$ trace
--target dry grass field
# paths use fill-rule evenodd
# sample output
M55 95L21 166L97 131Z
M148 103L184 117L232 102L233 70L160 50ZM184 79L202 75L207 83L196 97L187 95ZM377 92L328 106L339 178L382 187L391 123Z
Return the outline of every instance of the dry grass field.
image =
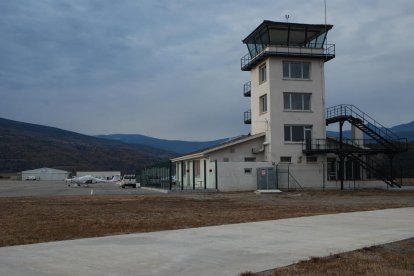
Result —
M357 191L291 192L276 194L256 195L252 193L187 193L156 195L56 196L28 197L0 197L0 246L7 246L61 240L139 232L145 232L265 220L324 214L414 206L414 191L361 190ZM404 241L371 247L351 252L333 255L323 258L314 258L289 266L262 273L245 272L239 275L271 276L276 275L414 275L414 238Z
M406 240L382 245L368 247L358 250L321 258L314 257L309 260L300 262L289 266L278 268L274 270L260 273L245 272L240 274L240 276L274 276L305 275L315 276L324 275L340 275L349 276L358 275L387 276L391 275L404 276L410 276L414 275L414 238Z
M155 231L235 223L276 219L324 214L414 206L414 191L391 191L374 190L370 191L359 191L291 192L275 194L256 195L252 193L187 193L156 195L144 195L72 196L46 197L28 197L0 198L0 246L5 246L90 237L129 233Z

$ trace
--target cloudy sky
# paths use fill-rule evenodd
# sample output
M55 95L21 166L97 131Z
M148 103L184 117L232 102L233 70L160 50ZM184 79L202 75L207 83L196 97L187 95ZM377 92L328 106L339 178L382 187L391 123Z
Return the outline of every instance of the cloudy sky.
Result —
M236 0L41 0L0 0L0 117L21 121L52 126L87 134L138 133L161 138L189 140L209 140L249 133L249 126L243 124L243 112L249 108L249 98L242 97L242 84L249 80L249 73L240 71L240 59L247 51L241 40L264 20L285 21L284 14L290 14L290 22L311 23L324 23L324 0L266 0L258 1ZM327 42L336 44L336 58L326 64L327 106L345 103L356 105L386 126L414 121L414 93L414 0L327 0L327 22L334 25Z

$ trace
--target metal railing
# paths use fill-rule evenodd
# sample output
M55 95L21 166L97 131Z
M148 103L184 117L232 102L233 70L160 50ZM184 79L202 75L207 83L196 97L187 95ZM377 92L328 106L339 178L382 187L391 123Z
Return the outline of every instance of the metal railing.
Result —
M247 124L251 124L251 110L247 110L249 111L245 111L244 114L244 123Z
M326 117L327 121L334 118L339 117L345 117L349 116L355 119L359 119L361 124L374 133L378 136L394 144L401 150L406 150L407 144L407 138L401 138L393 132L388 129L374 119L370 116L358 108L353 105L349 104L341 104L326 109Z
M335 57L335 44L330 44L320 45L320 48L314 47L309 47L301 45L290 45L268 44L261 44L260 49L248 54L244 55L241 59L241 69L243 70L249 67L249 65L253 64L255 60L259 61L261 57L268 56L295 56L318 57L322 57L329 60Z
M342 148L338 139L317 139L307 140L302 143L302 150L305 152L319 152L332 153L343 152L366 153L386 153L393 150L381 143L374 139L355 139L343 138ZM407 147L406 140L405 138L401 138L398 140L392 140L392 144L399 145L400 148Z
M250 97L251 95L251 81L246 82L243 86L243 93L245 97Z

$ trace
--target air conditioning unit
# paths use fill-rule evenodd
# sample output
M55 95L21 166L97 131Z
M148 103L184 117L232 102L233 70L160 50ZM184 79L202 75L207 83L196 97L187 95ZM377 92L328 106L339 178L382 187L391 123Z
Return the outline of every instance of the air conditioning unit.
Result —
M255 154L256 154L264 152L264 147L260 147L262 148L252 148L252 153Z

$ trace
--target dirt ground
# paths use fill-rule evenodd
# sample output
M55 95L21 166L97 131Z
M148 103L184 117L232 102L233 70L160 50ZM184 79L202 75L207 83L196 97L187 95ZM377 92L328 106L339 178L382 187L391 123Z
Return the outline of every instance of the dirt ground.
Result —
M370 191L351 191L289 192L277 194L256 195L252 193L183 193L159 195L143 195L73 196L0 198L0 246L5 246L110 235L118 234L155 231L255 221L278 219L284 218L388 208L409 207L414 206L414 191L393 191L374 190Z
M406 240L375 246L365 248L353 251L321 258L317 257L288 266L279 268L269 271L257 273L247 272L241 273L240 276L276 276L299 275L308 275L312 276L327 275L365 275L380 276L397 275L401 276L405 275L410 276L414 275L414 238Z

